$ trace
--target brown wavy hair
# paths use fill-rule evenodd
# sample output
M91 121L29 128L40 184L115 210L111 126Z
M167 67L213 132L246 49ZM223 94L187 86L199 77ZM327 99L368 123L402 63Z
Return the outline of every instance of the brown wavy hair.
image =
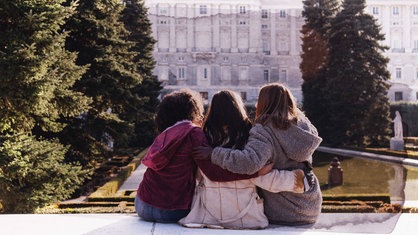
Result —
M193 121L202 119L204 110L203 104L203 100L200 94L196 92L189 89L180 89L182 90L175 91L164 96L157 109L155 120L156 127L158 132L162 132L166 129L174 124L179 121L188 120Z
M289 89L283 85L279 83L273 83L262 86L260 90L258 99L257 103L256 112L255 123L266 125L270 122L275 128L284 129L288 129L292 123L297 123L297 108L295 100Z

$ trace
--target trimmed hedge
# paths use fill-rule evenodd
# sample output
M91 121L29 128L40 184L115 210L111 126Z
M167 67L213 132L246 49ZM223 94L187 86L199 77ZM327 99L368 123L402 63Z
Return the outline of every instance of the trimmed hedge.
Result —
M136 198L129 196L110 196L108 197L90 197L88 198L88 202L120 202L124 201L129 202L134 202L134 199Z
M142 159L145 155L147 151L147 149L145 149L136 156L127 166L123 167L122 167L117 176L116 176L102 186L100 187L94 192L88 196L88 201L98 201L102 200L100 198L112 197L118 190L120 187L136 168L139 166Z
M379 201L383 203L386 203L390 204L390 195L388 194L376 194L372 195L358 194L347 194L345 195L323 195L323 201L334 202L342 202L359 201L364 202L371 201L375 201L373 202Z
M339 206L327 205L323 205L321 211L323 213L377 213L376 208L372 207L374 206L364 205L345 205Z
M72 208L65 208L63 209L51 207L47 208L44 208L37 210L37 214L88 214L109 213L135 213L135 209L134 206L127 206L125 207L117 206L115 207L94 207Z
M61 203L57 205L57 208L61 209L70 208L78 208L97 207L118 207L134 206L134 203L132 202L129 203L125 202L109 202L103 201L105 202L90 202L70 203Z

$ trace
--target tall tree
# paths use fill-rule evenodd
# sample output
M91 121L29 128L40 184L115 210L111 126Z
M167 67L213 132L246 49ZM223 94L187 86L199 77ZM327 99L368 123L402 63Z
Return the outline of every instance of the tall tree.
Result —
M328 41L330 26L331 21L338 11L339 5L337 0L303 0L304 7L302 13L305 19L305 23L302 27L302 48L300 70L301 68L303 82L302 86L303 96L303 109L306 114L317 127L320 135L321 135L323 127L327 125L328 122L324 113L326 113L327 107L324 94L327 92L324 90L326 81L325 72L328 65L329 48Z
M329 111L327 112L329 123L322 134L327 142L334 145L352 144L362 146L386 144L390 131L389 104L387 93L389 86L388 82L390 75L387 69L388 59L382 54L387 48L380 43L385 39L381 29L374 17L364 12L366 0L345 0L342 5L342 9L331 23L329 42L330 46L329 65L326 74L327 105Z
M76 122L72 123L71 128L67 129L64 138L70 143L76 142L84 144L71 150L75 158L79 154L83 155L87 160L95 156L106 156L106 150L102 143L114 142L116 147L123 147L127 145L133 134L134 124L131 120L126 118L132 109L139 105L137 95L133 93L133 89L140 84L142 78L134 61L135 54L131 49L135 44L127 40L129 33L124 26L121 17L125 5L120 0L81 0L77 8L77 13L68 23L66 27L70 32L70 36L67 41L67 48L78 53L77 65L89 65L88 70L79 81L75 84L75 88L93 99L92 107Z
M138 146L147 146L151 144L155 136L155 132L153 118L155 111L159 101L158 97L162 88L161 84L156 77L152 75L152 71L154 68L155 62L152 54L156 40L152 37L151 24L148 18L148 13L143 0L133 0L131 1L126 1L126 6L123 12L123 19L125 26L130 33L128 39L136 44L130 49L136 53L134 60L143 79L142 83L134 88L133 93L137 95L142 102L141 105L136 106L132 113L131 118L134 118L135 122L135 131L136 137L133 141L132 145Z
M72 90L73 85L81 76L85 72L85 68L75 65L76 54L65 50L64 45L67 34L61 29L65 22L74 12L76 6L73 2L66 7L62 6L62 0L41 1L30 0L26 1L0 1L0 114L1 118L0 123L0 201L3 205L3 212L31 212L37 208L51 202L69 197L87 176L87 172L80 169L76 164L65 164L62 160L68 149L55 140L47 138L49 133L55 133L61 131L65 126L61 118L70 117L75 117L88 108L90 100L81 93ZM39 132L44 133L44 137L35 134Z

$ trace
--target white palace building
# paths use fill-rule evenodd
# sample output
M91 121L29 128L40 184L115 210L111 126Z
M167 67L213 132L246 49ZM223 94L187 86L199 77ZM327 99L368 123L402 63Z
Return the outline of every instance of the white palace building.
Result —
M287 84L298 100L302 102L300 62L301 45L300 32L303 22L301 0L190 0L145 0L145 5L148 9L154 37L157 39L154 54L156 65L154 73L163 84L165 92L185 88L190 88L200 92L205 99L210 99L219 90L230 89L239 93L246 102L254 103L257 98L259 87L266 83L277 81ZM391 59L388 68L391 74L389 97L391 101L418 101L418 0L367 0L367 11L378 19L386 38L384 44L391 47L385 54Z

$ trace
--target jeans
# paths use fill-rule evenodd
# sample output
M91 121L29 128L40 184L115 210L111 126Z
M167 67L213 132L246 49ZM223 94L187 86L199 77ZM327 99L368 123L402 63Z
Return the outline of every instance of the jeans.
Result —
M138 216L147 221L154 222L171 223L175 223L182 218L186 216L191 211L189 210L166 210L155 207L152 206L142 201L136 195L135 199L135 203L134 201L136 211L138 215Z

